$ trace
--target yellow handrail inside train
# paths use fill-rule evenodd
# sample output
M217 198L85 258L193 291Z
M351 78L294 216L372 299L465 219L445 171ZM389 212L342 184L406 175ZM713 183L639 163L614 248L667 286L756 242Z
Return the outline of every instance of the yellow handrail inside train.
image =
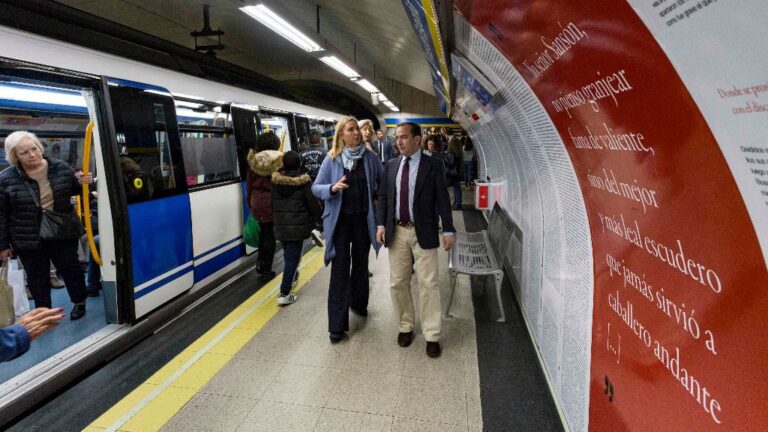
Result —
M284 146L286 138L287 135L285 131L283 131L282 134L281 138L280 149L279 149L281 153L284 153Z
M95 243L91 221L90 200L90 192L88 184L82 184L82 197L84 216L85 227L92 258L97 265L102 266L102 261ZM82 171L85 175L90 172L89 168L94 122L92 120L87 126L85 136L83 155Z

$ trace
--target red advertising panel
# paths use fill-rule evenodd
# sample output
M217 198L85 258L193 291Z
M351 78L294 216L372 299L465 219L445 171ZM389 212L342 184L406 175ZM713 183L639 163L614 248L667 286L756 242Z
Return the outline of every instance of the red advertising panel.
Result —
M719 143L688 88L694 83L684 82L660 44L628 2L597 0L566 1L544 0L456 0L456 9L507 57L531 87L553 121L573 163L586 204L592 238L595 281L590 384L589 429L597 431L641 430L645 431L768 430L768 333L765 315L768 311L768 275L765 258L756 229L736 180L742 181L724 156L722 137ZM677 0L684 5L668 17L667 26L696 18L716 11L726 2Z
M475 193L476 201L476 209L481 210L487 210L490 208L489 197L489 184L477 184Z

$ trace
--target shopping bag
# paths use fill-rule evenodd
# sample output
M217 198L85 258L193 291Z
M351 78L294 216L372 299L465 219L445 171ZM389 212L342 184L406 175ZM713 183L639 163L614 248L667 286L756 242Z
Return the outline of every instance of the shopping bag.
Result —
M24 271L19 264L19 260L9 260L9 265L7 281L9 285L11 285L13 289L15 315L18 317L30 311L30 306L28 297L26 291L26 287Z
M258 247L260 234L260 225L258 221L254 219L252 215L249 214L248 218L244 226L243 233L244 240L247 245L253 247Z
M15 322L15 315L13 301L13 289L7 282L9 264L7 260L0 269L0 327L3 327L11 325Z

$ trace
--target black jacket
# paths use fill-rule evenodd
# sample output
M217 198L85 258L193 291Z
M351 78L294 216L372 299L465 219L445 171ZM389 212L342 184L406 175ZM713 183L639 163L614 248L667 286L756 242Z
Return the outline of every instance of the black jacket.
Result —
M440 160L425 154L421 154L415 188L413 203L413 220L419 245L424 249L433 249L440 245L439 235L438 216L442 222L443 232L455 232L453 224L443 164ZM378 220L385 225L385 246L390 247L394 232L396 188L396 178L402 157L389 160L385 165L385 172L378 190Z
M39 235L41 211L35 204L32 196L22 182L27 182L35 193L39 194L38 183L29 177L19 165L6 168L0 175L0 250L8 249L11 245L15 250L33 250L39 248ZM48 177L53 193L55 211L70 213L74 211L71 202L71 196L81 193L81 186L72 169L63 161L57 159L45 158L48 162Z
M307 239L320 218L321 209L317 198L312 194L310 176L306 174L302 174L297 171L284 173L278 172L272 174L272 193L271 198L274 233L276 240L283 241L295 241Z

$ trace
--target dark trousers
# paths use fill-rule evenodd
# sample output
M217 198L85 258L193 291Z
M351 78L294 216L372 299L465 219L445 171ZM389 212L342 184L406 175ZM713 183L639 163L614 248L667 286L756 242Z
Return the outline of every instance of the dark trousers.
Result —
M462 204L462 192L461 183L460 181L457 177L453 182L453 189L454 197L453 202L454 206L461 206Z
M87 289L89 292L98 293L101 289L101 270L99 265L94 261L92 253L91 254L89 249L89 257L87 273ZM95 243L97 250L99 247L99 237L97 234L94 238Z
M332 260L328 302L329 332L343 332L349 330L349 317L348 312L350 307L358 311L366 311L369 298L369 281L367 271L369 250L371 246L367 223L366 213L352 214L345 214L341 213L334 234L333 243L335 250L335 256Z
M273 222L263 223L260 222L260 233L258 249L258 255L256 268L258 273L266 273L271 271L273 263L276 246L276 241L274 235L273 226Z
M64 240L40 241L40 248L33 250L21 250L17 252L27 274L28 285L35 302L35 307L51 307L50 265L51 261L63 278L72 303L83 303L86 298L86 290L84 272L79 262L77 250L78 239Z
M284 266L282 282L280 286L280 293L284 296L290 294L293 282L301 257L303 242L304 241L299 240L295 241L281 241L284 257Z

